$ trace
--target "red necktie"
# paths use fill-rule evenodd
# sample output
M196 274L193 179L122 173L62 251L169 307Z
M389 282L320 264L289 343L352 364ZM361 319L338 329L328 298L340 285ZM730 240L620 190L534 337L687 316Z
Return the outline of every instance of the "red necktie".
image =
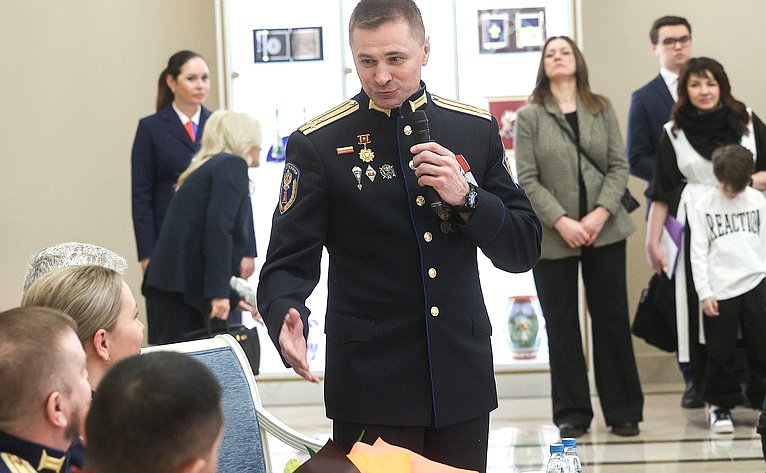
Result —
M196 137L195 135L193 122L190 120L185 123L185 128L190 137L192 142L196 142Z

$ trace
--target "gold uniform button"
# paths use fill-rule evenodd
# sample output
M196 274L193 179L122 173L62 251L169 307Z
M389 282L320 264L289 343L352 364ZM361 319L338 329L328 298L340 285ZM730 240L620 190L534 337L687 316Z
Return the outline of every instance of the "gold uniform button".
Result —
M424 206L425 204L425 198L422 196L417 196L416 200L416 204L420 207Z
M430 310L430 312L433 317L437 317L439 314L439 308L436 306L432 306Z
M430 232L426 232L423 237L426 243L427 242L431 242L433 238L432 233Z
M430 268L428 271L429 276L431 279L435 279L437 275L437 272L435 268Z
M413 160L410 160L408 165L410 169L414 171L416 169L414 164Z
M410 125L406 125L403 129L404 134L408 136L412 134L412 129Z

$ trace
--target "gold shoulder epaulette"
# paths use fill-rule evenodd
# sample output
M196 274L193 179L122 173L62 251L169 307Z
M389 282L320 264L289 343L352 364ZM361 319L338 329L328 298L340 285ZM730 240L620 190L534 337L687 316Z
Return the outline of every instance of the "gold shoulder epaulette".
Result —
M2 452L4 453L0 453L0 457L8 469L12 473L35 473L38 471L30 465L26 460L20 458L15 455L8 453Z
M342 103L318 116L308 121L299 128L299 131L306 135L319 129L324 126L340 119L358 110L359 106L358 102L352 99Z
M432 94L433 103L438 106L448 109L480 117L489 120L493 119L491 113L484 109L452 100L447 99Z

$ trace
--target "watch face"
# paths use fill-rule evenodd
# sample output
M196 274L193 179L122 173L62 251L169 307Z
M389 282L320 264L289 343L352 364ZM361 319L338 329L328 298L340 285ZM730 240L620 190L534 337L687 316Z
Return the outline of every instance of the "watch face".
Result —
M468 194L466 196L466 202L465 204L467 207L474 208L476 207L478 199L478 194L476 190L472 187Z

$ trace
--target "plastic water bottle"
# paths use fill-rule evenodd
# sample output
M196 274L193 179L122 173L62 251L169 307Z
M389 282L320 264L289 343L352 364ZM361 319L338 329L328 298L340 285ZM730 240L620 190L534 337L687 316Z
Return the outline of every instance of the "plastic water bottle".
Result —
M576 449L576 439L572 438L563 438L562 441L564 448L564 453L563 455L571 473L582 473L583 469L582 468L581 462Z
M545 472L548 473L570 473L570 470L564 458L564 448L563 444L550 444L550 457L547 464Z

